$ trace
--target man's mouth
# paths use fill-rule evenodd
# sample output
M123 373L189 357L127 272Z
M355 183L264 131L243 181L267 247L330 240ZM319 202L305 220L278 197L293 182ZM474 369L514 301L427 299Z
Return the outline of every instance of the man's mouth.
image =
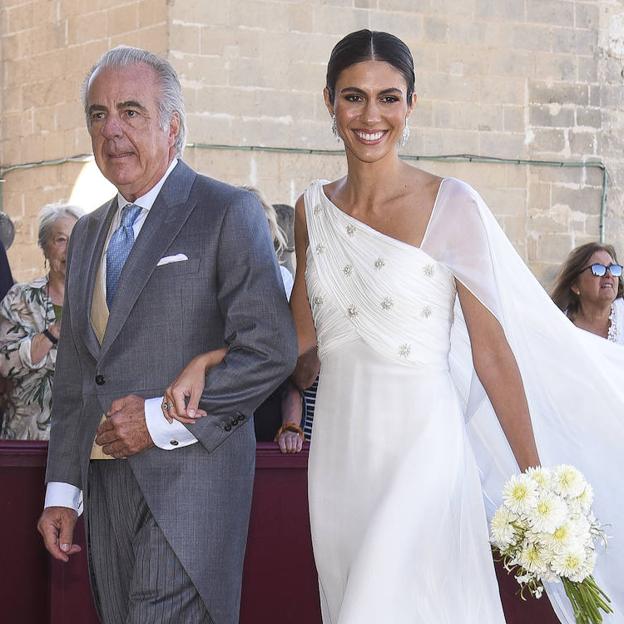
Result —
M120 159L132 156L134 152L126 152L110 153L110 152L106 155L111 159Z

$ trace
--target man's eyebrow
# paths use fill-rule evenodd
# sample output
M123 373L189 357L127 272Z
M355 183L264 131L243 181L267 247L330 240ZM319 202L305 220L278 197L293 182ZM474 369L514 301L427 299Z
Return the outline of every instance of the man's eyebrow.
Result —
M107 111L106 107L101 105L93 104L88 107L88 113L90 114L97 111Z
M142 111L147 111L146 107L139 102L134 100L130 100L121 102L115 107L118 109L130 108L134 108L138 109Z

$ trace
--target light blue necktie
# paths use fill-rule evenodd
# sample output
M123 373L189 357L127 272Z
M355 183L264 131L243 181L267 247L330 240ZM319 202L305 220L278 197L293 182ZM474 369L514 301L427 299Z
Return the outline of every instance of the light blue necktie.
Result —
M127 259L134 243L134 236L133 225L137 218L141 212L142 208L134 204L127 204L122 210L121 223L111 237L106 254L106 300L109 310L111 309L120 276Z

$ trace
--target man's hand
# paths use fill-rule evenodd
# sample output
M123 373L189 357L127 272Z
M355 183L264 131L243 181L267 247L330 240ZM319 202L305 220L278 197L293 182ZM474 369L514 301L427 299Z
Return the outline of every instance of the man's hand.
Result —
M146 424L145 415L145 400L135 395L128 395L112 402L110 410L106 413L106 419L97 430L96 443L102 447L103 452L116 458L126 458L154 445Z
M73 555L81 551L81 547L77 544L73 544L73 533L77 518L77 512L71 508L55 506L45 508L37 524L37 528L43 538L45 547L52 556L56 559L65 562L69 561L69 556Z

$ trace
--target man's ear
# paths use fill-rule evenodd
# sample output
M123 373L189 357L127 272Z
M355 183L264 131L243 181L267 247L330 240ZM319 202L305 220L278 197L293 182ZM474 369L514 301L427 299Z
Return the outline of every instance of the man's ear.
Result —
M171 117L169 124L169 144L171 148L175 143L179 134L181 126L180 123L180 118L178 113L174 112Z

